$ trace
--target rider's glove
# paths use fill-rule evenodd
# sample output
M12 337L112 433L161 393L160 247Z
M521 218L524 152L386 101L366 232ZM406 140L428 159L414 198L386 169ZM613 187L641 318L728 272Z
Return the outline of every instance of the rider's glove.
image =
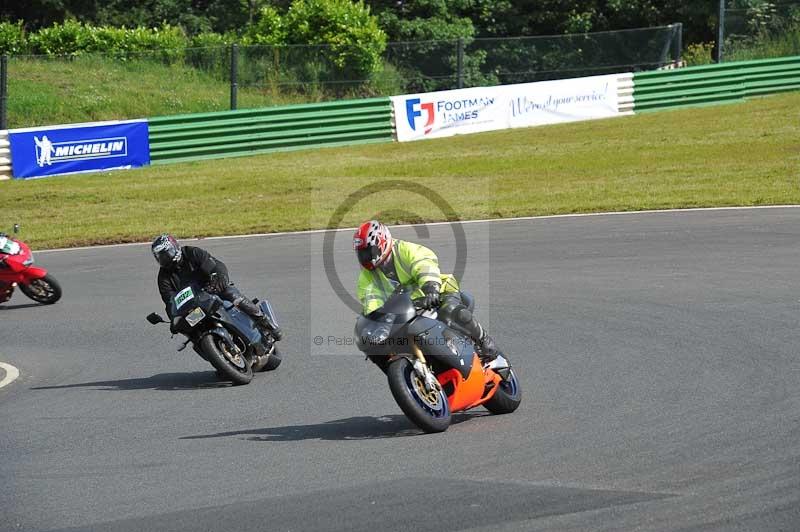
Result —
M430 309L437 308L439 305L441 300L439 283L430 281L422 285L421 289L425 295L422 301L423 308Z
M206 291L217 294L221 294L227 288L228 284L227 279L221 276L216 273L212 273L208 282L206 285Z

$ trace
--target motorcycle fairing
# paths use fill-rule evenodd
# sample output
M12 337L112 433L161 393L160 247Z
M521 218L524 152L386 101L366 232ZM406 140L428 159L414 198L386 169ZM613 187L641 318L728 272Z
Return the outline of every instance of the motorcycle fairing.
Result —
M417 318L417 320L423 319L433 322L432 327L427 327L428 323L421 326L427 328L423 333L415 336L415 341L428 359L445 368L451 368L457 370L466 380L472 369L475 350L471 341L448 328L443 323L427 318Z
M498 383L500 379L496 374L484 372L478 356L473 353L473 361L469 374L465 376L453 368L437 375L437 379L447 395L448 403L452 411L466 410L486 402L496 393Z
M240 310L229 301L223 300L223 308L220 308L217 312L221 319L229 326L233 327L238 334L250 344L256 344L260 342L262 337L260 332L249 315Z

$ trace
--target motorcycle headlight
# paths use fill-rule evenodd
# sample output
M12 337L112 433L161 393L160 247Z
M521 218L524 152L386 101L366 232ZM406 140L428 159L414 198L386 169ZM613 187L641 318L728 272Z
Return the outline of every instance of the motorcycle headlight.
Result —
M34 257L32 253L31 253L30 257L24 261L23 260L23 265L25 266L29 266L33 264L34 262Z
M369 339L370 343L375 344L380 344L386 341L389 337L391 330L391 324L380 324L377 328L370 332Z
M374 345L383 343L388 339L391 333L393 323L395 318L395 314L385 314L379 318L379 321L375 322L374 327L367 331L369 338L369 343Z
M203 320L205 318L205 314L201 308L197 307L188 314L185 318L186 321L190 327L193 327Z

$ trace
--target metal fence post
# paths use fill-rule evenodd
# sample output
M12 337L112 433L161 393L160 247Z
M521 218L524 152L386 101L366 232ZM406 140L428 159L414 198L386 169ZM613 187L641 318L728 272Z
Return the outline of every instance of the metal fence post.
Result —
M676 30L676 51L674 59L676 66L680 65L682 54L682 40L683 28L682 23L679 22L675 24Z
M716 60L719 63L723 62L723 52L724 30L725 8L725 0L719 0L719 6L717 31L717 50L716 48L717 56Z
M459 37L457 44L457 88L462 89L464 85L464 38Z
M230 57L231 61L230 82L230 110L236 110L237 108L238 74L238 45L234 42L231 46Z
M8 82L8 55L3 54L0 58L0 130L4 130L8 129L7 118Z

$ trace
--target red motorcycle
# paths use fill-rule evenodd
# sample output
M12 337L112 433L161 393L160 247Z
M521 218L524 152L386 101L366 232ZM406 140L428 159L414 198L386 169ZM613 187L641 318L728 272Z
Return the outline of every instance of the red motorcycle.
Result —
M13 294L16 286L29 298L42 304L54 304L61 298L62 292L58 282L44 269L33 265L34 261L33 255L29 247L24 243L3 233L0 233L0 303L8 301ZM18 226L14 226L14 232L18 233Z

